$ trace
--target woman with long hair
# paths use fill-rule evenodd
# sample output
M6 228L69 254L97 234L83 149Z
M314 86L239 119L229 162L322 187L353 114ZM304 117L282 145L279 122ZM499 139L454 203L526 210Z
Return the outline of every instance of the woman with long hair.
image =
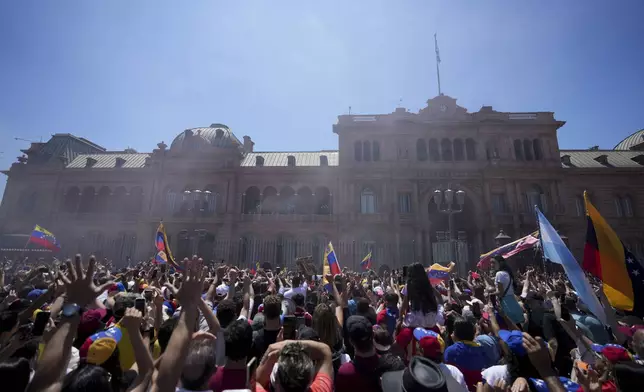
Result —
M408 272L405 298L403 301L403 311L407 310L403 320L403 327L416 328L414 327L434 328L438 325L444 325L444 310L442 304L442 296L439 304L437 293L431 285L424 267L419 263L414 263L409 267Z
M492 260L491 272L495 274L494 285L491 294L495 294L502 309L506 316L515 324L520 325L525 321L524 312L515 295L515 291L519 287L511 269L504 258L500 256L495 256Z

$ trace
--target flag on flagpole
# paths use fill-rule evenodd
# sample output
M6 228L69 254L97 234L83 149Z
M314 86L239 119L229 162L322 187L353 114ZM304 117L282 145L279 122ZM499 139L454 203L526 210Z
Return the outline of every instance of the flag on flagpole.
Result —
M171 265L175 268L180 270L181 268L176 262L173 257L170 249L165 230L163 223L160 223L157 230L155 238L155 245L157 252L155 257L155 261L161 264L169 263Z
M62 248L52 232L51 232L36 224L33 230L28 241L29 242L37 244L53 251L58 251Z
M632 312L639 317L644 316L644 269L631 252L626 248L617 235L588 199L586 192L584 193L587 221L586 243L584 250L583 268L593 275L602 280L603 284L603 290L610 304L615 308Z
M490 267L492 258L499 255L505 258L510 257L528 249L532 249L539 241L539 232L536 231L526 236L492 250L484 254L480 255L480 259L477 265L477 268L482 269L486 269Z
M323 284L329 292L331 288L330 285L334 282L328 282L326 278L326 274L336 275L341 273L341 271L333 246L330 241L325 250L323 261Z
M368 270L372 268L372 251L369 251L369 252L363 259L360 264L363 270Z
M579 299L584 302L590 311L605 325L607 325L605 313L603 308L595 294L581 267L563 241L555 229L537 207L535 206L538 222L542 249L544 257L550 261L562 265L568 278L576 291Z

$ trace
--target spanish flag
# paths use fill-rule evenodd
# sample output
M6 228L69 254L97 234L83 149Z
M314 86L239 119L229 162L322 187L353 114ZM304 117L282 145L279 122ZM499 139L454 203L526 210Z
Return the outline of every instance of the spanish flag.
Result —
M611 305L615 308L631 312L640 317L644 316L644 269L632 254L625 247L617 235L589 200L586 192L584 192L587 220L586 244L584 250L583 269L603 281L603 290Z

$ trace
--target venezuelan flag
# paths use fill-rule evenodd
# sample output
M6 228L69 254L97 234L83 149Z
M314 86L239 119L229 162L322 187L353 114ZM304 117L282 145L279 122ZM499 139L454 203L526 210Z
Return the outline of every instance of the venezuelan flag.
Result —
M335 252L333 246L330 241L325 251L324 258L324 266L329 268L331 275L341 274L341 269Z
M640 317L644 316L644 269L634 256L625 247L617 235L589 200L586 192L584 192L587 220L586 244L584 249L583 268L603 281L603 290L611 305L615 308L631 312Z
M372 251L369 251L369 252L363 259L360 264L362 268L366 270L371 269L372 265Z
M182 269L175 261L172 255L163 223L160 223L158 227L157 232L155 238L155 245L157 250L157 254L154 260L162 264L168 263L178 269Z
M54 235L54 234L38 225L36 225L31 234L28 242L34 243L44 247L53 251L60 251L61 247Z
M448 266L444 266L435 262L428 270L428 277L430 282L433 286L437 285L441 282L449 279L449 275L453 268L456 263L452 262Z
M165 252L163 251L158 251L155 257L154 262L158 264L166 264L167 262L167 256Z

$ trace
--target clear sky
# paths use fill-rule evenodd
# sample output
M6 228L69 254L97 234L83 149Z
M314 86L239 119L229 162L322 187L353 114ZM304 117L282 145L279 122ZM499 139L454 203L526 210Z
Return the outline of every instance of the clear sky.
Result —
M217 123L228 124L239 138L249 134L256 143L256 151L337 149L337 138L332 132L332 123L351 106L354 113L390 113L399 103L415 112L437 93L433 33L438 32L443 92L473 112L488 104L501 111L554 111L557 118L568 122L559 132L561 148L613 147L622 138L644 126L644 31L641 24L644 0L493 1L368 0L280 1L117 1L6 1L0 2L0 152L0 167L7 168L29 143L13 139L47 140L52 133L72 133L89 139L109 149L133 148L150 152L162 140L169 144L183 129Z

